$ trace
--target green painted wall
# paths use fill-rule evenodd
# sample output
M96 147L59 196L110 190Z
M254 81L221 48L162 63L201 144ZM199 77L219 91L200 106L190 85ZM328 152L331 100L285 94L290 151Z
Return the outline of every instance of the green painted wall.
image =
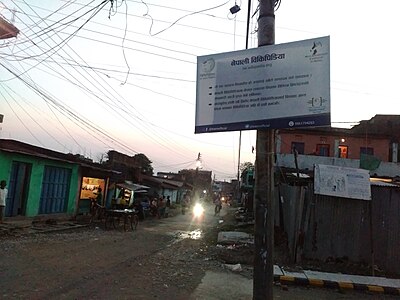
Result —
M0 152L0 180L6 180L8 185L9 181L9 178L11 170L11 165L12 161L10 161L8 157L6 157L5 153L1 151Z
M73 215L74 214L77 201L77 192L79 188L78 174L79 166L75 164L71 164L52 160L25 155L0 151L0 180L5 179L9 185L12 163L15 161L31 164L32 165L26 211L25 216L32 217L38 215L41 191L44 169L45 166L61 167L64 168L71 169L71 179L70 183L69 196L66 213Z

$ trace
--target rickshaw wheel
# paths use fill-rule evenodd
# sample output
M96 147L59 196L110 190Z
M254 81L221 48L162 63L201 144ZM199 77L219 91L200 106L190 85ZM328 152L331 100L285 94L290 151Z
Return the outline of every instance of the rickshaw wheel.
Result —
M110 226L114 226L115 228L113 217L111 214L106 214L105 219L105 229L108 229L112 227Z

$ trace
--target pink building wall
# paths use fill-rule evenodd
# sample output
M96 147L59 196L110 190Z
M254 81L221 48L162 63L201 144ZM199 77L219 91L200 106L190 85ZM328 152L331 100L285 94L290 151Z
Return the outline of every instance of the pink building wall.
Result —
M316 155L317 145L329 145L329 157L335 157L335 141L339 141L339 145L348 146L348 154L347 158L352 159L360 159L360 147L366 147L373 148L373 155L386 163L389 159L390 145L390 139L385 137L384 138L378 137L354 137L335 135L328 135L324 132L319 134L318 133L300 132L289 132L279 131L277 136L280 141L280 153L287 154L293 153L291 147L293 141L294 142L304 143L304 154L312 155ZM345 141L341 141L342 137Z

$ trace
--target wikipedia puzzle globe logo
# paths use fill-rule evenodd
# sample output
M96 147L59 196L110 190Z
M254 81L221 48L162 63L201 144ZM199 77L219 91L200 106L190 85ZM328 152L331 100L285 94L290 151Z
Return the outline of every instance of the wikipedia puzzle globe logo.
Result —
M215 62L213 58L210 58L208 59L202 63L202 70L204 73L208 73L212 72L215 66Z

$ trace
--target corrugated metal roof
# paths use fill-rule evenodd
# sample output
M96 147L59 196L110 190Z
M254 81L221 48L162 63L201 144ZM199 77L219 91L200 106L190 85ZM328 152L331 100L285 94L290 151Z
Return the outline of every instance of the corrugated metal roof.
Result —
M296 175L299 175L299 178L310 178L312 177L307 174L303 173L299 173L291 172L293 173L288 173L296 177L298 176Z
M0 139L0 152L15 153L35 157L68 163L72 164L76 164L81 166L95 170L111 173L117 174L121 174L121 172L104 167L100 164L91 162L87 162L72 154L67 154L55 151L48 149L35 146L14 140Z
M378 180L374 180L370 179L370 182L372 186L389 187L395 187L399 188L399 185L394 184L387 182Z
M142 185L129 182L124 182L126 183L120 183L116 184L117 186L133 191L137 192L146 190L150 188L150 187Z

